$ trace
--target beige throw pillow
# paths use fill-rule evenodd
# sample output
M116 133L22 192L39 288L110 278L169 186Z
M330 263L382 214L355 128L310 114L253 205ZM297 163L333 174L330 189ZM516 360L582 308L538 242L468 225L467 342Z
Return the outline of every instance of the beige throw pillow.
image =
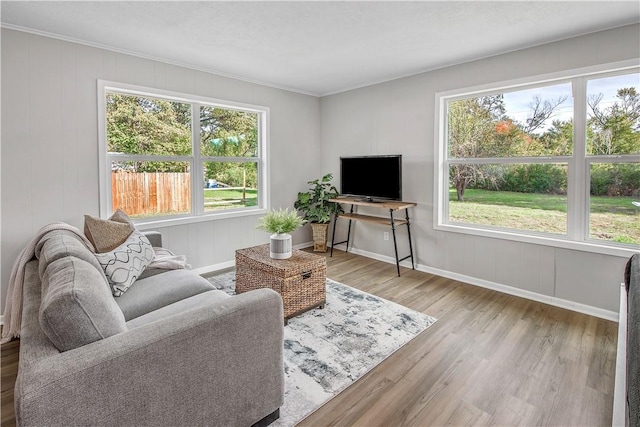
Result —
M131 234L135 229L134 225L126 214L119 209L108 219L104 219L93 217L89 215L85 215L84 232L89 241L93 244L96 253L103 253L111 251L121 245Z

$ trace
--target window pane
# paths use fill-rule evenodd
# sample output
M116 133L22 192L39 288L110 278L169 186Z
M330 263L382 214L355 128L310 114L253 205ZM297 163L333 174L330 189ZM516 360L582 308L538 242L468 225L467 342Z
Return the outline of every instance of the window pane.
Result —
M254 113L209 106L202 106L200 112L201 152L203 156L218 157L258 157L258 114Z
M256 207L258 203L257 163L253 162L209 162L205 163L204 174L204 207L205 211L209 211L229 209L248 208Z
M589 232L590 238L630 244L640 244L640 205L633 205L633 201L640 204L640 163L620 163L616 164L594 163L590 167L591 180L590 195Z
M158 155L191 155L190 105L161 99L110 93L106 93L107 133L107 145L109 153Z
M495 95L463 99L449 102L447 111L448 135L448 152L450 158L475 158L571 155L573 150L573 103L571 86L569 83Z
M123 162L112 162L112 210L121 209L133 218L140 218L167 215L187 214L191 212L191 182L188 162L142 162L127 161Z
M640 154L640 73L590 80L587 85L588 115L587 144L587 151L589 155Z
M567 177L567 164L491 164L487 165L458 164L450 166L449 221L530 231L561 234L567 234L567 199L566 195Z

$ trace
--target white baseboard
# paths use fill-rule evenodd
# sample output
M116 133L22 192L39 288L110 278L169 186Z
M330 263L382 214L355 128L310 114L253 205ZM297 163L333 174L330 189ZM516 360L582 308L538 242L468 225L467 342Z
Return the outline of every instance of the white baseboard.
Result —
M299 244L293 246L293 249L302 249L313 246L313 241L308 241L310 242L306 242Z
M199 275L204 275L231 268L235 267L235 260L232 260L223 262L190 270ZM293 246L293 249L303 249L313 245L313 242L303 242L305 243L298 244Z
M417 265L416 269L429 273L445 277L470 284L512 295L539 302L566 309L600 318L617 322L618 320L618 313L576 302L521 289L510 286L451 272L421 265Z
M618 313L587 305L522 289L448 271L419 264L416 264L415 268L420 271L444 277L477 286L524 298L577 312L612 321L618 322L619 318ZM348 250L352 253L392 264L395 264L395 259L391 257L378 254L352 247ZM405 260L400 263L400 265L407 268L411 268L411 262ZM344 250L344 244L342 245L336 245L336 248Z
M440 276L481 287L539 302L585 314L600 318L617 322L619 321L619 315L615 312L559 298L521 289L506 285L485 280L420 264L416 264L415 268L420 271ZM349 252L369 258L392 264L396 264L394 258L363 250L354 247L350 247ZM202 275L225 269L234 267L236 261L225 262L192 270L198 274ZM294 245L294 249L302 249L313 245L313 242L305 242L300 244ZM406 260L400 263L400 265L407 268L411 268L411 262ZM335 245L336 249L345 250L345 244Z
M198 268L196 269L192 269L193 272L200 275L204 275L218 271L231 268L235 266L235 260L231 260L233 261L228 261L216 264Z

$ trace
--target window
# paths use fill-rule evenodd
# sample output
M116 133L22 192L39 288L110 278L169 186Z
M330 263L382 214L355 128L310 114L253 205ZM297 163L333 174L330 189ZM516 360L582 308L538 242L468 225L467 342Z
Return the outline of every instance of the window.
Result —
M101 184L102 216L121 208L133 219L150 221L171 219L236 215L261 209L266 205L266 128L268 109L261 107L250 106L179 94L100 81L99 86L100 101L102 174Z
M640 156L640 75L636 73L610 77L589 79L587 83L587 126L586 133L587 153L586 162L590 179L589 204L589 238L607 241L635 244L640 244L640 207L632 202L640 203L640 164L637 160Z
M640 116L640 74L636 68L613 72L573 76L479 91L468 90L436 95L439 111L436 180L436 228L477 234L509 236L515 240L540 239L587 243L625 248L636 248L640 241Z

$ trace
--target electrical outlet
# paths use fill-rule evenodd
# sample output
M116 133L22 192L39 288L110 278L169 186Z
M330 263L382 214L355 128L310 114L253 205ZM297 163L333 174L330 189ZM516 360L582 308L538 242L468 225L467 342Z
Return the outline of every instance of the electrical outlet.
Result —
M389 234L388 232L384 232L384 237L383 237L385 241L388 241L389 239Z

